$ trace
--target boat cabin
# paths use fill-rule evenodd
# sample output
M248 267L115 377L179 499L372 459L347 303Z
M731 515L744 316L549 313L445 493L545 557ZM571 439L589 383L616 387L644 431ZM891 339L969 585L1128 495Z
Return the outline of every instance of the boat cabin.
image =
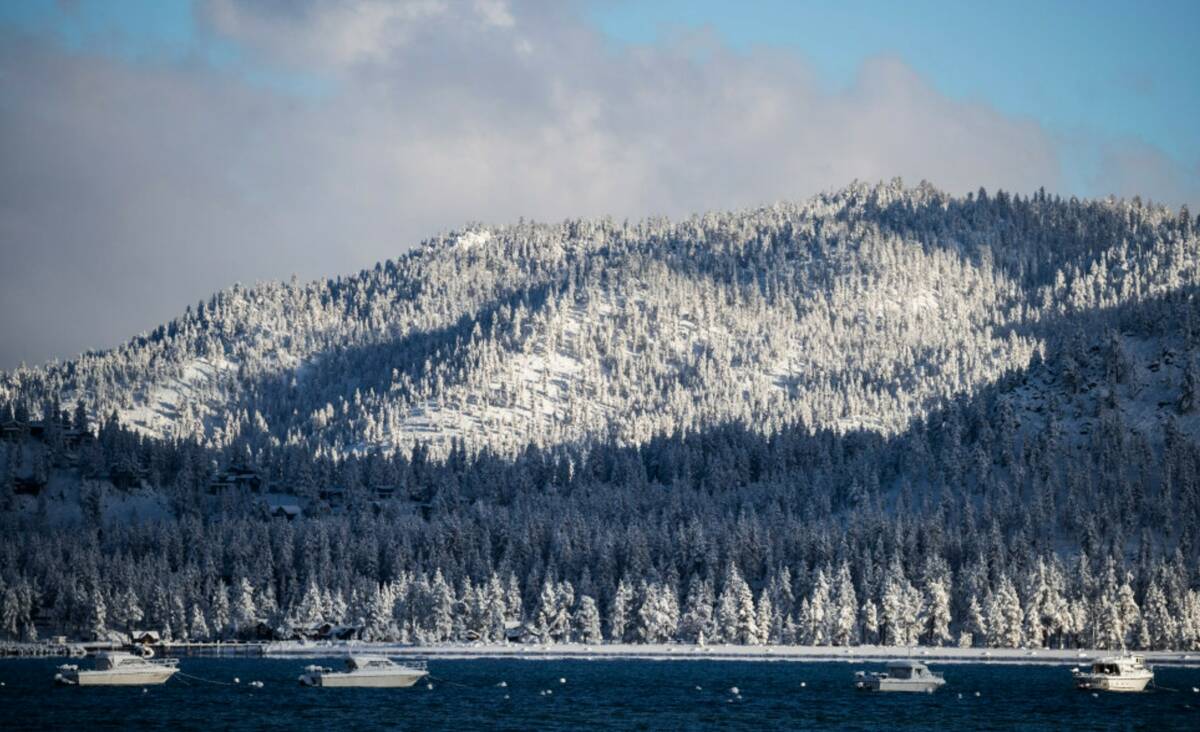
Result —
M96 670L115 670L122 669L143 668L152 664L144 658L140 656L122 652L109 652L96 655Z
M917 662L904 660L902 661L895 661L888 664L886 676L891 679L902 680L917 680L934 678L935 676L924 664Z
M1130 657L1120 657L1100 659L1093 662L1091 672L1094 674L1111 675L1117 676L1132 670L1144 667L1144 657L1140 656L1134 656Z
M346 659L346 671L377 670L394 668L395 664L390 659L380 656L351 656Z

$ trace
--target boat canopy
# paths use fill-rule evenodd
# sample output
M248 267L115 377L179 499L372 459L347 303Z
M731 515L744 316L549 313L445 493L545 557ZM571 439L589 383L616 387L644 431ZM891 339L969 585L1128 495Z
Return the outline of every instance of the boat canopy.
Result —
M389 668L394 666L390 659L382 656L349 656L346 661L346 666L348 670L359 670L371 668Z
M99 670L110 670L124 667L149 665L147 661L139 656L123 652L109 652L97 654L96 667Z

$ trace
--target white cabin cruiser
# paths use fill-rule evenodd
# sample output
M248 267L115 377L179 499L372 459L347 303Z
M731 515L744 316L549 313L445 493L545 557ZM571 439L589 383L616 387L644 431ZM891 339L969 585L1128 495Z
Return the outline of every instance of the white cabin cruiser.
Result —
M65 664L59 667L59 673L54 677L57 683L65 685L94 686L104 685L119 686L141 686L162 684L178 672L177 659L152 660L146 656L123 652L105 652L97 654L94 669L84 670L73 664Z
M1073 676L1077 688L1084 690L1098 690L1120 692L1142 692L1154 677L1153 671L1145 665L1144 657L1133 655L1122 655L1095 659L1092 663L1090 670L1073 669Z
M344 671L335 671L329 668L314 665L306 667L299 680L302 685L320 687L352 687L397 688L411 687L428 674L424 662L409 662L398 664L383 656L364 656L351 656L346 659Z
M946 683L941 673L930 672L925 664L909 660L897 660L888 664L886 673L870 672L856 672L856 688L869 691L898 692L933 692Z

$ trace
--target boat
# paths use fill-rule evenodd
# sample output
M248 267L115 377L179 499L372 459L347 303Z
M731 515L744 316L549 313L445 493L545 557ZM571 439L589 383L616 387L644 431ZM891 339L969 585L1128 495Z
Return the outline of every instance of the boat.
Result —
M1089 670L1073 669L1073 676L1077 688L1083 690L1094 690L1120 692L1142 692L1154 677L1154 673L1145 663L1144 657L1135 655L1124 654L1122 655L1094 659Z
M144 655L115 651L96 654L94 669L80 669L78 665L72 664L61 665L54 681L62 685L95 686L141 686L162 684L178 672L177 659L152 660Z
M411 687L428 674L424 662L407 662L399 664L386 657L358 655L346 657L345 670L339 671L315 665L306 667L299 680L302 685L318 687L352 687L397 688Z
M888 664L886 672L874 672L868 673L860 671L856 673L856 688L867 691L896 692L923 692L932 693L946 683L941 673L931 672L925 664L910 660L897 660Z

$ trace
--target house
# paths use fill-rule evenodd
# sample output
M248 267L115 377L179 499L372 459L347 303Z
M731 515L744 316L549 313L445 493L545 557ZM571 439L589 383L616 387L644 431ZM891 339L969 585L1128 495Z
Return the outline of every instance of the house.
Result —
M307 633L305 635L313 639L320 640L354 640L360 637L361 629L357 627L348 625L336 625L326 622L318 626Z
M233 483L221 478L215 478L207 485L207 492L211 495L223 495L231 489L233 488Z
M0 439L11 441L16 441L22 438L27 432L27 427L24 423L14 420L8 420L0 423Z
M132 630L130 633L130 642L136 644L151 645L161 643L161 636L160 632L152 630Z
M226 479L236 487L246 489L257 494L263 487L264 481L258 471L251 468L235 466L225 471L224 475Z
M92 434L88 431L71 428L63 430L62 435L63 441L66 446L72 448L78 448L83 442L92 438Z
M534 629L527 624L519 621L506 621L505 626L505 640L512 643L527 644L536 644L542 642L542 638Z
M23 495L38 496L44 488L46 484L46 480L27 476L25 477L18 477L14 479L13 493L16 495Z
M248 491L256 493L260 492L264 484L262 477L255 470L241 467L232 467L217 474L208 485L208 492L213 495L220 495L235 489Z
M303 512L300 506L295 504L278 504L271 509L270 514L271 518L282 518L291 521L298 517L302 516Z
M109 469L108 478L115 488L127 490L141 487L149 474L147 470L131 463L126 462Z
M344 488L335 486L328 486L321 489L318 494L319 498L327 503L332 509L346 504L346 492Z

